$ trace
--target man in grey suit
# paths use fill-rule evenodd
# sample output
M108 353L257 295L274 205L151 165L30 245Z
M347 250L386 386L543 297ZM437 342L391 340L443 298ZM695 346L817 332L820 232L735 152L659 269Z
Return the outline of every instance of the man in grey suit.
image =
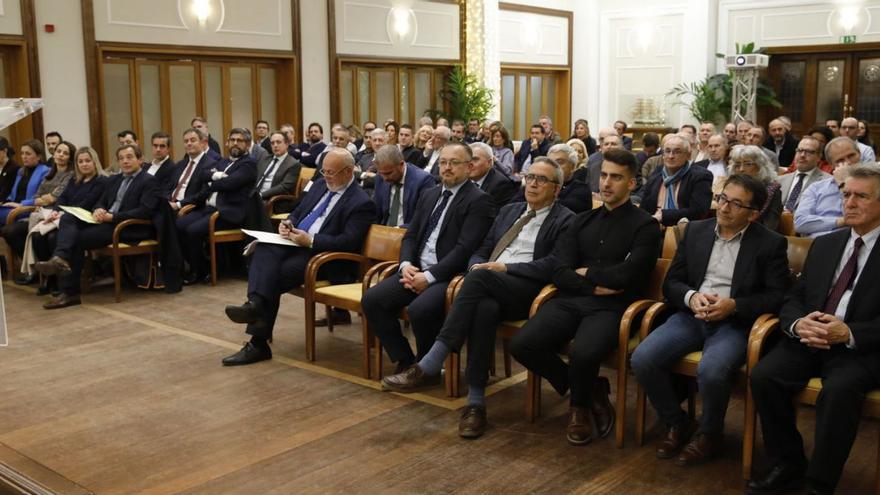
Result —
M782 195L782 201L785 211L794 212L799 204L801 193L813 183L831 177L828 173L824 172L818 167L821 153L821 143L812 136L808 135L802 138L798 144L795 154L794 162L797 168L796 172L783 175L778 178Z
M249 133L250 142L248 143L249 149L248 153L255 163L260 163L265 159L271 156L269 152L260 145L260 141L253 138Z
M274 131L268 137L272 150L272 155L266 157L257 164L257 181L254 188L260 193L261 198L265 201L276 195L287 194L293 194L296 186L302 165L299 161L288 154L289 141L286 135L280 131Z

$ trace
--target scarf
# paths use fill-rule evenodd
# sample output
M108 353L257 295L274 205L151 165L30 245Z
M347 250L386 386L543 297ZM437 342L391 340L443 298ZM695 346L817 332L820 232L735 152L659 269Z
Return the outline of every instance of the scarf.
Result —
M665 203L662 209L669 209L671 210L678 209L677 206L675 196L674 186L682 180L689 170L692 163L688 162L674 174L670 176L664 166L662 166L661 171L663 183L666 188L666 194Z

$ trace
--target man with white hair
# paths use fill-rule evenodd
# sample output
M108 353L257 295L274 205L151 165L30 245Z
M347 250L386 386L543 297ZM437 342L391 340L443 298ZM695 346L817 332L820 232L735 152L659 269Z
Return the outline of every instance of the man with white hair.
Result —
M872 148L858 141L858 119L851 117L849 117L842 120L840 126L840 135L850 138L857 146L860 152L860 159L861 163L872 163L876 162L876 157Z
M451 135L451 131L447 126L438 125L434 131L432 138L425 143L425 147L419 161L415 164L435 177L439 183L439 168L436 163L440 155L439 150L450 141Z
M740 144L744 144L753 145L761 148L767 157L776 168L779 168L779 157L772 151L764 146L765 136L764 129L760 126L751 126L747 133L745 142L741 142Z
M679 135L674 135L665 141L663 148L663 166L656 168L647 180L643 189L640 207L653 215L660 224L666 226L675 225L683 218L694 220L703 219L709 212L711 208L713 175L708 169L701 167L693 167L689 159L691 151L687 139Z
M468 174L470 180L476 184L480 189L490 195L493 205L493 212L497 212L502 206L506 205L517 191L519 187L518 183L505 174L501 169L495 166L495 159L491 146L481 142L474 142L469 145L473 153L473 157Z

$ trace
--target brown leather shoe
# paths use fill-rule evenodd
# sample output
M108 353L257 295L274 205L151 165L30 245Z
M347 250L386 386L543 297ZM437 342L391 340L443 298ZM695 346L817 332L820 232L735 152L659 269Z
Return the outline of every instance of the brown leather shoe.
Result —
M334 308L331 312L331 317L333 325L346 325L351 324L352 320L351 315L347 310L341 310ZM320 318L315 321L315 327L324 327L328 326L328 322L327 318Z
M593 403L591 406L591 412L593 416L598 436L603 439L610 433L614 426L616 417L614 408L609 399L610 391L610 384L607 378L603 377L599 377L596 382L593 391Z
M421 388L436 385L440 383L440 375L432 376L425 375L418 365L414 364L402 372L392 375L384 377L381 382L381 387L383 391L393 391L405 393L412 392Z
M566 437L569 444L575 446L585 445L591 442L592 436L589 408L572 406L570 410L570 417L568 425L566 429Z
M468 405L463 409L458 428L460 437L472 439L477 438L484 434L487 428L487 416L485 407L477 405Z
M717 453L720 448L721 440L720 436L715 436L702 433L698 433L694 437L683 449L674 463L679 466L688 466L697 465L711 460Z
M697 423L691 419L687 419L685 422L679 425L668 427L665 436L656 446L656 457L662 459L668 459L676 456L697 429Z
M71 267L67 261L57 256L54 256L47 261L37 262L34 266L35 270L45 276L60 275L65 275L71 272Z
M43 307L48 310L54 309L58 309L81 304L81 300L80 296L70 296L63 293L57 297L52 299L44 304Z

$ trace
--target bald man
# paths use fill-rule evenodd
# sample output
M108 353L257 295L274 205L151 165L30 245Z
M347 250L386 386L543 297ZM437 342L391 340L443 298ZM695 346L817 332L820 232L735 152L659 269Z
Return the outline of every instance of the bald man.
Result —
M790 127L786 125L784 118L776 118L768 124L769 135L763 143L763 147L775 153L778 158L778 163L780 167L788 168L794 160L797 142L790 131Z

